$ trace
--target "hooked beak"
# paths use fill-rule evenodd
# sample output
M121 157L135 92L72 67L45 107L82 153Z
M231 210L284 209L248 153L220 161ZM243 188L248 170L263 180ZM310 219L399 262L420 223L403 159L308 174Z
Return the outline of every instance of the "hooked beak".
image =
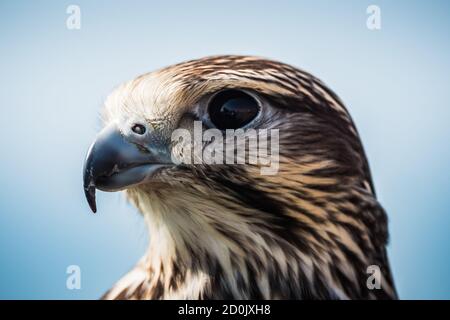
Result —
M169 165L167 153L155 143L154 146L150 143L150 149L144 146L130 141L122 134L115 124L113 124L103 129L98 135L88 151L84 165L83 173L84 175L84 189L85 195L91 210L95 213L97 209L95 197L96 189L104 191L117 191L149 181L159 169Z

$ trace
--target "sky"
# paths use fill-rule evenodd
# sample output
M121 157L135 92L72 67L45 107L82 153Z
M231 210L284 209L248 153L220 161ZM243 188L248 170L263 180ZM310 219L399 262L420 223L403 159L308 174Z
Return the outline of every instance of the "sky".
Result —
M355 121L366 150L379 199L389 216L390 242L388 250L398 292L402 299L450 299L450 153L449 149L450 127L450 44L448 40L450 5L448 1L238 1L0 1L0 183L0 299L97 299L135 264L146 248L148 236L141 217L125 200L120 193L98 193L98 214L92 215L84 198L82 184L82 165L88 148L101 126L99 114L103 101L116 86L143 73L181 61L216 54L248 54L262 56L285 62L309 71L321 79L341 97ZM369 30L366 25L368 5L379 5L381 16L381 30ZM69 30L66 25L68 5L78 5L81 11L81 29ZM67 268L72 265L80 266L82 288L70 290L67 286Z

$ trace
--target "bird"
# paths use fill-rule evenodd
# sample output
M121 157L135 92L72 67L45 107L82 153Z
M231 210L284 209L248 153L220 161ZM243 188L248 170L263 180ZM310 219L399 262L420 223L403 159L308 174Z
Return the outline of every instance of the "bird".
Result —
M261 57L236 55L218 55L182 62L141 75L118 86L106 99L100 114L104 125L88 150L83 169L84 192L92 211L96 212L96 190L111 192L124 191L127 199L140 213L148 229L149 245L143 257L100 298L105 299L279 299L324 300L398 299L389 263L387 248L389 238L387 214L377 199L367 158L355 124L341 99L320 80L308 72L285 63ZM277 173L262 174L263 161L230 164L174 161L190 155L196 143L203 149L212 141L178 143L171 138L175 129L193 134L195 123L200 123L202 132L209 130L225 134L229 130L256 130L259 137L264 130L278 130L277 140L269 141L278 144ZM368 269L377 268L378 287L370 286Z

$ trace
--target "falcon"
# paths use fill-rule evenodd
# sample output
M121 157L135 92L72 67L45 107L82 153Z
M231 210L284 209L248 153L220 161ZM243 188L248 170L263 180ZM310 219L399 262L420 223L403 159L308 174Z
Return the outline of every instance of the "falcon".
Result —
M142 259L104 295L103 299L396 299L397 295L391 274L386 249L388 239L387 216L376 197L367 159L355 125L341 100L323 83L311 74L286 64L253 56L213 56L181 63L142 75L117 87L106 100L102 112L104 126L89 149L84 166L84 190L91 209L96 212L95 194L97 189L110 192L124 190L127 198L142 214L149 231L149 247ZM180 143L172 138L173 131L180 130L193 134L196 124L200 124L201 132L209 130L221 133L254 129L259 134L265 130L278 130L277 141L268 140L270 145L277 143L277 171L273 174L262 174L263 161L250 163L249 157L235 164L176 161L190 154L197 144L203 151L212 141Z

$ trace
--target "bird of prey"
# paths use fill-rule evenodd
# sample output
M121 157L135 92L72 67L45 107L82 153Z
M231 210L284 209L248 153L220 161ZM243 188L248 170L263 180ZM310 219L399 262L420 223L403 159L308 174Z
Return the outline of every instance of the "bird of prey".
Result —
M129 201L142 213L149 230L149 247L142 260L104 295L104 299L397 299L386 250L388 235L386 213L377 200L365 152L354 124L342 101L315 76L286 64L254 56L213 56L181 63L142 75L119 86L105 101L102 116L105 125L89 149L84 166L84 190L92 210L96 212L95 189L106 191L124 190ZM214 129L224 132L233 129L278 129L279 167L275 174L261 174L261 162L237 164L175 163L173 156L193 151L180 146L170 138L176 128L193 132L194 122L201 122L201 130ZM377 267L379 287L370 286L368 267Z

